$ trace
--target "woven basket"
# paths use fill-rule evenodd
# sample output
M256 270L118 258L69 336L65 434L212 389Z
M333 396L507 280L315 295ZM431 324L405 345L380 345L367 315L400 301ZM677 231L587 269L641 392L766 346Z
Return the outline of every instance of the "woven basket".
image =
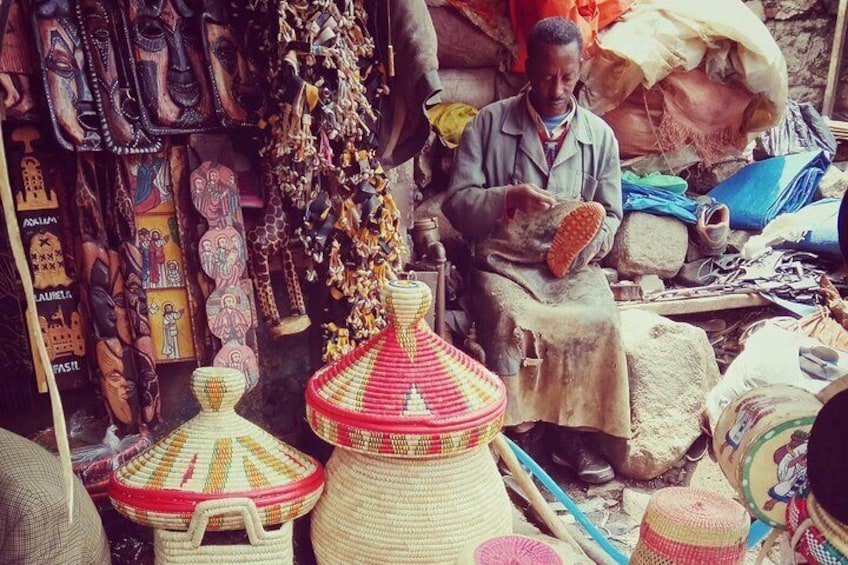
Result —
M725 408L715 428L713 446L719 466L752 515L777 528L785 528L786 506L792 494L803 484L806 474L806 441L800 438L790 453L787 447L795 438L808 437L814 421L823 404L813 395L801 389L784 385L773 385L755 389L739 397ZM791 478L779 476L780 460L787 456L798 461Z
M188 527L197 504L205 501L233 497L245 497L254 501L264 525L280 524L296 518L308 512L320 496L324 483L323 470L318 462L287 445L237 414L233 408L244 392L246 385L245 376L237 370L215 367L195 369L190 386L201 407L200 413L117 470L110 480L109 495L115 508L131 520L156 528L184 530ZM228 515L211 520L210 530L241 529L241 517Z
M244 497L201 502L197 506L187 532L177 532L158 529L154 529L154 552L156 565L203 565L208 564L293 565L294 561L292 542L292 522L287 522L275 531L265 531L262 526L262 520L253 501ZM244 524L250 544L232 545L201 545L209 523L224 516L235 517Z
M685 487L670 487L657 491L652 495L641 524L639 540L630 560L630 565L737 565L744 560L750 520L744 508L733 500L710 491Z
M501 380L478 363L434 334L423 319L431 300L430 290L425 284L415 281L389 281L384 298L390 324L377 335L336 362L319 370L309 381L306 392L307 418L314 431L331 444L365 453L408 458L438 457L467 451L490 442L501 428L506 407L505 389Z
M456 565L564 565L562 558L551 546L540 540L520 535L509 535L492 538L478 544L472 544L459 558Z
M313 512L311 535L317 561L322 565L418 564L425 565L454 565L460 552L470 544L496 536L510 534L512 529L512 510L504 485L489 451L483 447L456 456L424 460L407 460L376 457L336 448L328 463L326 491Z
M848 528L828 515L816 502L814 497L808 489L792 498L787 508L787 527L790 537L790 543L794 550L805 558L809 564L835 565L842 565L848 563Z

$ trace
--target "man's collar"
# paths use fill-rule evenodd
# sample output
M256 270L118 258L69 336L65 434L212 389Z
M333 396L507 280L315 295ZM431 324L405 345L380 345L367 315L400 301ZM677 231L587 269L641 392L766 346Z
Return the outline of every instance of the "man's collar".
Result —
M529 95L529 89L524 97L527 110L536 127L539 134L549 139L558 139L568 130L576 112L577 104L576 98L572 95L570 98L570 102L568 110L560 122L552 129L548 128L543 119L535 108Z
M538 131L533 119L527 109L526 90L514 97L508 107L503 119L501 130L504 134L520 136L525 135L533 135L538 136ZM575 99L574 103L575 113L571 123L570 130L578 141L588 144L593 142L593 137L584 116L585 110L578 105Z

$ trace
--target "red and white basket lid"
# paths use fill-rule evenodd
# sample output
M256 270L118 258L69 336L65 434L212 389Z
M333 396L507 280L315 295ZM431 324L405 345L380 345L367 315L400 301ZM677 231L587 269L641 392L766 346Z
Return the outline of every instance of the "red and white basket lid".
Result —
M428 326L423 319L431 303L431 292L425 284L415 281L389 281L383 296L390 324L381 332L337 361L319 370L309 381L306 392L307 418L314 431L331 444L357 451L387 456L420 458L440 456L463 452L488 443L500 431L506 407L506 393L502 381L478 362L440 338Z

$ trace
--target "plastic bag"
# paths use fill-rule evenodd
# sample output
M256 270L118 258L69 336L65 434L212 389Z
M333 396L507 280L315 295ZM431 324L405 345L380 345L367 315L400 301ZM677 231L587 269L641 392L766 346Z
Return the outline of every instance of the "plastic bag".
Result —
M759 136L756 140L754 156L758 161L765 158L804 152L819 149L823 150L829 159L833 158L837 149L837 142L833 134L817 110L809 103L800 104L791 100L787 102L785 113L780 122Z

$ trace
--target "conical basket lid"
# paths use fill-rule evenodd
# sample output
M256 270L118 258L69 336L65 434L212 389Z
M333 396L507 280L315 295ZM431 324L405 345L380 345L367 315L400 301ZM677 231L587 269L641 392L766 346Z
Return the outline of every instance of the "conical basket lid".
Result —
M323 468L317 461L282 442L236 413L234 407L245 391L246 379L238 370L205 366L194 371L191 381L191 388L201 407L200 413L115 471L110 480L109 495L115 507L131 520L152 527L171 529L186 529L196 505L205 500L244 496L253 500L265 525L278 524L298 517L308 512L320 496L324 482ZM209 524L210 529L236 529L242 527L240 519L222 519Z
M411 457L431 457L459 453L487 443L500 431L506 407L506 394L502 381L479 363L438 337L427 325L423 318L429 307L431 296L428 286L416 281L389 281L384 296L389 323L384 330L334 363L319 370L309 381L306 392L308 421L315 432L329 443L362 452L388 456Z

